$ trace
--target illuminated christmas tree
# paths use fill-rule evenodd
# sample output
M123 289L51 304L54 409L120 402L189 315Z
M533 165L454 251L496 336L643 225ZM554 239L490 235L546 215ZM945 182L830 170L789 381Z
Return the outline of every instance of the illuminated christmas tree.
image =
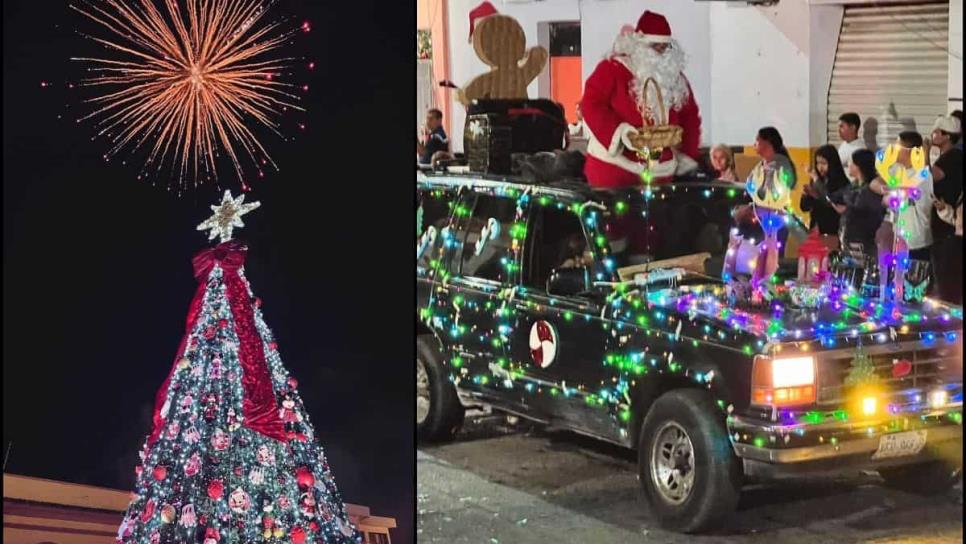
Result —
M190 307L186 333L178 349L176 362L156 398L153 430L142 449L135 494L119 530L118 543L201 543L205 544L362 542L361 536L352 528L323 452L316 440L297 390L297 382L283 366L275 343L242 271L247 247L231 238L233 228L243 226L240 217L258 206L226 192L220 206L212 206L215 214L197 228L211 229L210 238L220 237L220 244L197 254L192 262L199 285Z

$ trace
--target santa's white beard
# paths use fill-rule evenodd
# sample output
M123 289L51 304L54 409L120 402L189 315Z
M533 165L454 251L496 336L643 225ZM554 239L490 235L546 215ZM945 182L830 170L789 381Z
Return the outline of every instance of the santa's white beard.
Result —
M631 72L634 76L631 86L631 90L640 105L646 104L650 106L654 115L658 115L656 97L652 87L645 98L643 85L648 77L653 78L661 89L665 106L668 110L680 108L688 101L689 95L686 81L682 73L686 65L686 55L675 40L671 39L664 54L656 52L640 33L630 33L619 36L615 42L613 52Z

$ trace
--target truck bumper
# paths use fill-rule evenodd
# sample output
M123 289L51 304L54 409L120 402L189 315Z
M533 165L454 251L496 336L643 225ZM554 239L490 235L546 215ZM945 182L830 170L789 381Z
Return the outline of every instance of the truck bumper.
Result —
M963 455L962 402L937 410L899 414L874 420L840 421L833 420L815 424L776 424L753 418L733 416L728 420L728 428L735 453L743 461L746 477L770 479L862 470L873 470L884 467L913 464L938 459L949 462L951 466L961 467ZM884 441L901 437L883 438L903 433L914 438L914 443L922 445L907 451L882 452Z

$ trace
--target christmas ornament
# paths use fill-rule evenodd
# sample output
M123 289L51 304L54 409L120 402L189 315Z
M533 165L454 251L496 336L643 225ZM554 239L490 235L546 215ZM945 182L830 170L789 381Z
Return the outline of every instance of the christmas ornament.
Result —
M220 539L220 535L217 529L212 527L208 527L205 532L205 538L202 544L217 544Z
M309 488L314 485L315 479L310 469L304 466L298 468L296 472L296 479L298 484L300 488Z
M197 230L209 230L209 241L218 237L221 243L231 240L234 227L245 227L240 217L260 207L260 202L244 203L245 194L241 194L237 199L232 197L230 190L226 190L223 196L221 204L210 206L214 213L211 217L197 226Z
M155 530L150 533L149 538L150 544L160 544L160 532L156 530Z
M260 445L256 453L256 460L260 465L266 466L273 465L275 461L275 457L273 452L269 449L267 445Z
M293 544L304 544L306 540L306 534L304 529L300 526L294 526L290 532L290 537Z
M912 362L906 359L893 359L891 372L893 379L898 379L908 375L912 369Z
M279 416L283 423L297 423L299 420L294 411L295 403L290 395L286 394L285 398L281 404L282 406L279 411Z
M168 504L164 504L161 508L160 513L160 517L163 523L168 524L172 523L175 519L176 515L176 510L172 505Z
M264 469L260 467L256 467L251 470L249 475L249 479L251 483L255 485L259 485L263 484L265 480L265 476Z
M162 465L157 465L153 471L153 476L156 481L161 481L165 479L167 475L167 468Z
M184 436L185 441L189 444L193 444L197 443L200 439L200 433L196 427L192 426L185 431Z
M176 439L180 431L180 427L177 422L173 422L167 427L166 437L170 440Z
M195 508L193 504L187 504L182 508L181 519L180 523L183 527L187 528L191 528L195 526L197 521L195 512Z
M290 508L291 504L289 498L285 495L280 495L277 499L277 503L282 510L286 510Z
M155 509L155 500L151 499L147 501L147 502L141 514L140 519L141 523L147 523L152 517L154 513Z
M222 497L224 490L224 486L221 480L215 479L209 483L207 492L209 497L213 500L218 500Z
M230 444L230 436L220 429L216 429L213 435L211 440L211 444L215 451L222 451L228 448Z
M189 458L185 465L184 471L186 476L190 477L196 475L200 471L201 463L201 459L199 453L195 452Z
M319 513L321 518L326 522L331 522L334 516L329 506L327 501L323 500L319 502Z
M303 517L310 519L314 518L316 510L316 502L311 491L302 494L300 498L301 502L301 509Z
M186 357L182 357L179 361L178 366L179 369L185 369L189 368L190 364L190 360Z
M229 507L234 513L239 514L247 512L251 506L251 498L240 486L233 491L229 497Z

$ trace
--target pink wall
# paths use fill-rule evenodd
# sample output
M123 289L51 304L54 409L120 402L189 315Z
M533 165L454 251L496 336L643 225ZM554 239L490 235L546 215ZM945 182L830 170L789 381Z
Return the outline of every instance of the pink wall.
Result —
M429 29L432 36L432 55L433 75L436 83L449 79L448 7L448 0L417 0L417 29ZM437 107L443 112L444 120L444 128L448 134L452 134L451 127L451 110L450 89L438 87L434 90Z

